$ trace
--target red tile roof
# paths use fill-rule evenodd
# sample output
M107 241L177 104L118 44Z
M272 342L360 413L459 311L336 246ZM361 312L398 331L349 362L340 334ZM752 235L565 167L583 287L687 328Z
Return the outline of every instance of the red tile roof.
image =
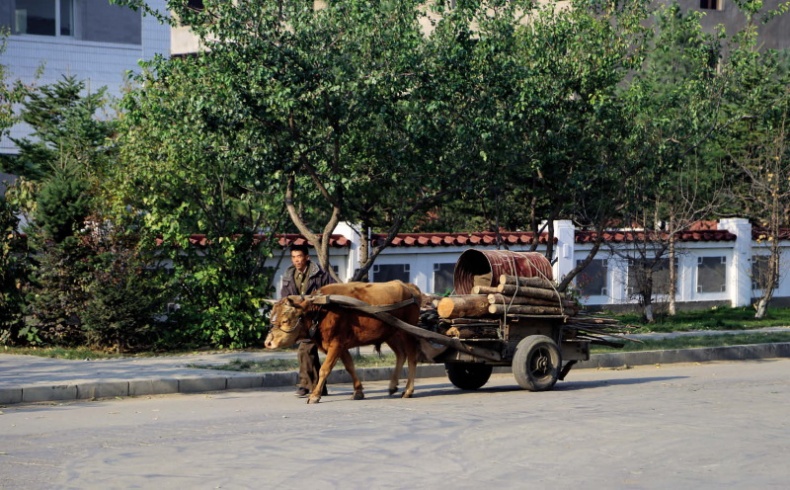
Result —
M493 232L477 232L473 233L400 233L392 241L391 247L439 247L462 246L495 246L497 242L497 234ZM676 239L681 242L708 242L735 241L737 236L726 230L718 230L716 222L698 222L678 234ZM629 231L613 230L604 233L604 240L616 243L625 243L644 240L646 234L642 231ZM500 232L499 236L502 244L512 246L522 245L527 246L533 244L535 235L530 232ZM300 234L279 234L279 246L286 247L295 244L308 244L307 240ZM581 244L594 242L597 233L593 231L577 230L575 234L575 242ZM342 248L350 246L350 240L342 235L335 234L330 236L330 248ZM205 235L195 234L190 237L190 244L203 247L208 243ZM752 240L765 239L765 229L754 228L752 232ZM783 240L790 240L790 228L783 228L779 236ZM547 244L548 233L541 233L538 243ZM381 242L387 237L383 234L373 234L374 241ZM264 239L265 235L255 235L256 240ZM660 239L665 240L669 237L663 233ZM161 245L161 240L157 240L157 244Z
M497 234L493 232L478 232L474 233L406 233L398 234L393 240L391 246L396 247L426 247L475 245L484 246L497 244ZM511 245L533 245L535 234L528 232L500 232L499 237L502 244ZM538 243L543 244L547 243L548 234L544 233L539 235ZM382 234L375 234L374 239L380 242L387 237Z
M679 242L705 242L728 241L735 241L737 236L726 230L703 230L699 231L691 230L686 230L678 233L676 237ZM645 232L641 231L609 231L604 233L604 241L618 243L626 243L638 241L642 241L646 239ZM577 231L575 235L575 243L591 243L595 241L597 233L593 231ZM655 240L668 240L669 235L666 233L662 233L656 237Z

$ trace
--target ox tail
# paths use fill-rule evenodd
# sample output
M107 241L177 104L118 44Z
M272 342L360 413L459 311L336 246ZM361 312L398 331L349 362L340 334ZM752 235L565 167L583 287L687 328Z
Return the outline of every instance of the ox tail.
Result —
M381 349L381 342L379 342L374 345L375 349L375 351L379 356L380 357L382 356Z

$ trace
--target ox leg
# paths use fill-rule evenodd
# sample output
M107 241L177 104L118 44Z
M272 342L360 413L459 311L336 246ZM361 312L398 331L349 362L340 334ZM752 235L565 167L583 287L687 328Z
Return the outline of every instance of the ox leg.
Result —
M356 374L354 362L352 357L348 350L343 350L341 358L346 370L350 375L352 379L354 391L352 399L356 400L360 400L364 399L363 387L361 381Z
M315 384L314 388L307 401L308 405L320 402L321 395L329 375L337 361L339 348L335 347L330 347L327 351L327 353L319 371L319 379Z
M395 367L391 375L389 386L389 395L392 395L397 392L398 388L400 374L402 370L405 360L405 356L402 347L398 341L392 341L387 343L396 355Z
M408 377L405 389L402 395L405 398L411 398L413 394L416 375L417 361L417 347L414 342L405 342L406 356L408 360Z

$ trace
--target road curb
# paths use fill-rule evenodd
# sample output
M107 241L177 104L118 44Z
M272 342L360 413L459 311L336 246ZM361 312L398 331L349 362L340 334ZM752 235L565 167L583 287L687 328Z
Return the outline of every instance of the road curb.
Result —
M44 385L40 384L10 388L0 388L0 405L97 399L114 397L145 396L180 393L189 394L230 390L243 390L295 386L298 380L297 372L239 373L218 373L208 369L205 376L187 376L180 378L157 378L135 379L123 381L115 380L83 382L72 384ZM779 358L790 358L790 343L775 343L721 347L612 353L592 355L590 360L579 362L573 369L593 369L692 362L728 361ZM362 382L388 380L393 368L359 368L358 374ZM445 377L444 364L424 364L417 367L417 378ZM330 373L329 384L347 383L351 381L350 375L341 367ZM510 368L497 368L494 372L509 372ZM407 376L405 367L401 378Z

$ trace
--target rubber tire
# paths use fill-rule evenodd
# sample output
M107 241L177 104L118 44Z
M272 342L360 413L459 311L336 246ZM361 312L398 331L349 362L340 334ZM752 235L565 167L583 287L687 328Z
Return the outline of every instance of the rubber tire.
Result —
M445 366L448 377L451 383L458 388L464 390L477 390L487 383L492 373L493 365L478 363L446 363Z
M519 386L530 391L546 391L551 389L557 382L562 365L561 353L557 345L551 338L541 335L533 335L523 339L518 343L512 363L512 371Z

